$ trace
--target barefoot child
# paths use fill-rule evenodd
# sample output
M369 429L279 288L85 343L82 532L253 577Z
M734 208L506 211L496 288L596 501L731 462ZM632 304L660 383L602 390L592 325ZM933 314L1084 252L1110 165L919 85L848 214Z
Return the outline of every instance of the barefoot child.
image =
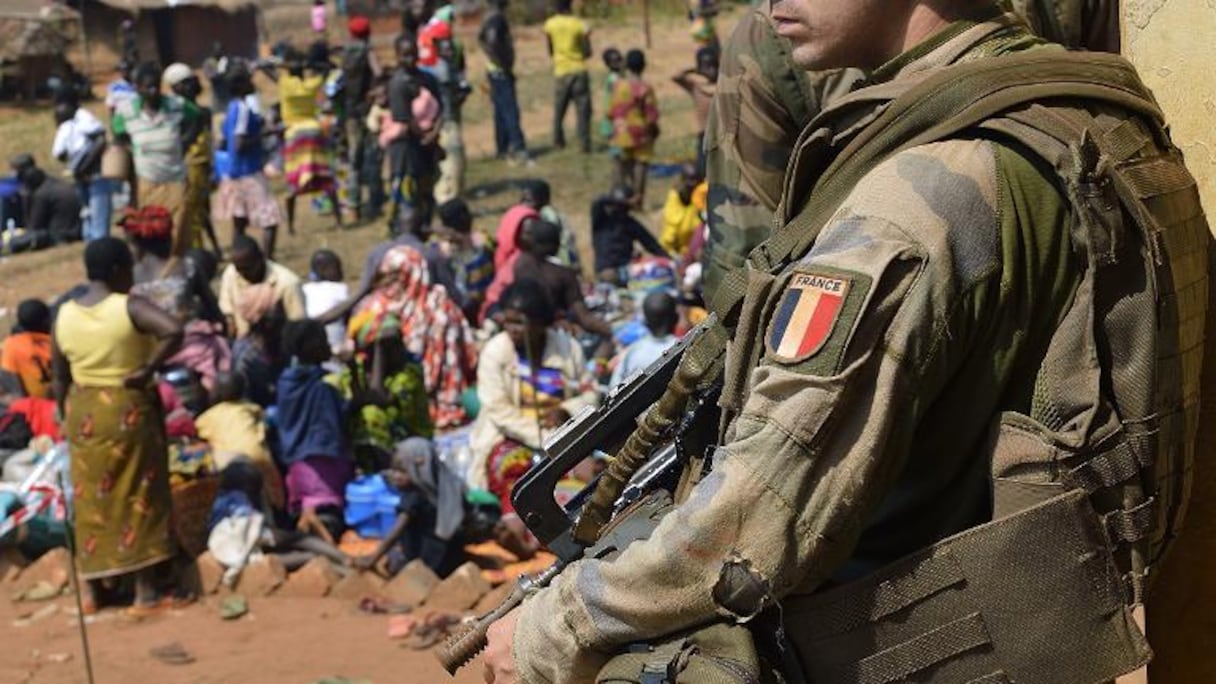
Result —
M346 406L337 389L325 382L326 371L321 367L332 355L323 325L314 319L289 322L283 334L283 356L290 358L290 365L279 378L277 387L278 403L277 421L280 440L280 456L287 469L286 484L289 514L296 516L298 531L316 534L332 544L343 532L344 490L354 474L354 463L350 456L344 427Z
M197 417L195 424L199 437L210 444L217 469L223 470L237 458L246 458L261 471L266 499L272 508L282 510L285 504L282 479L267 447L265 417L262 407L244 399L245 385L243 376L230 371L217 373L212 394L212 406Z

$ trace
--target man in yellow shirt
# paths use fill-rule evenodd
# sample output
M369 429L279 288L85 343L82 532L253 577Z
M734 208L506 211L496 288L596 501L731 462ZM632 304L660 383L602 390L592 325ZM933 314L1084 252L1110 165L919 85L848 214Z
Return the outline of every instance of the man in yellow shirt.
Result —
M590 127L592 112L590 84L586 61L591 56L590 29L586 23L572 14L572 0L557 0L555 15L546 20L543 29L546 35L549 52L553 59L555 80L555 100L553 138L555 147L565 148L563 121L568 106L573 100L577 117L577 130L584 154L591 152Z

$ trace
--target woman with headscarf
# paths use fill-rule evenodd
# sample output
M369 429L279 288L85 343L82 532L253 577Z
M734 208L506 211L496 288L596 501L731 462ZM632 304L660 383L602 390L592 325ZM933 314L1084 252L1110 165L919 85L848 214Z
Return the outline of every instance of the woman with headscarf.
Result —
M446 577L462 563L464 558L463 547L466 541L463 529L466 518L466 484L440 460L432 443L426 439L415 437L398 444L390 467L384 473L384 477L400 494L397 519L391 531L382 540L375 552L356 560L356 568L371 569L384 555L389 554L388 573L394 574L410 561L420 559L440 577Z
M83 581L81 591L85 613L97 611L96 582L126 575L135 576L135 602L130 611L136 615L150 614L162 606L153 581L154 567L173 557L169 523L171 505L163 412L154 386L154 375L181 342L180 322L146 298L131 293L133 258L123 241L103 236L86 246L84 259L89 282L83 294L59 308L53 339L54 389L64 416L63 429L70 446L76 558Z
M343 227L332 163L333 149L318 117L318 101L330 67L327 55L315 54L309 59L293 48L287 54L285 60L286 73L278 78L281 118L285 127L284 140L285 173L289 191L286 205L288 230L294 234L296 199L298 195L320 192L327 196L331 204L336 226Z
M398 327L407 351L422 365L425 386L431 402L431 413L436 429L460 425L466 418L462 397L472 379L477 357L472 330L460 308L442 285L432 283L426 260L421 252L409 246L398 246L389 250L381 261L370 293L360 301L349 325L356 341L368 342L377 340L385 327Z
M159 208L153 207L130 212L121 222L134 258L134 283L130 292L147 298L174 317L183 326L184 340L179 351L166 365L187 368L198 376L206 389L210 390L215 373L230 368L231 354L224 332L223 319L210 284L214 269L213 256L202 250L192 249L182 258L171 255L172 239L171 224Z

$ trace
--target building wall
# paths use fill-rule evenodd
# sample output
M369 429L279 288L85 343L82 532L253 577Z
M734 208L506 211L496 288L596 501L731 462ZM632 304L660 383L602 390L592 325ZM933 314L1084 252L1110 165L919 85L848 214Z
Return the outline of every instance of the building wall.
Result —
M1209 305L1199 448L1194 473L1192 501L1184 530L1155 580L1155 592L1148 598L1148 635L1156 654L1148 675L1152 684L1166 684L1214 681L1216 670L1216 457L1216 348L1216 311ZM1216 53L1210 45L1216 33L1216 3L1211 0L1122 0L1123 53L1135 64L1166 112L1175 142L1185 152L1188 165L1198 181L1202 200L1211 222L1216 204L1216 129L1211 125L1216 114L1216 92L1211 75L1216 69ZM1210 288L1209 302L1216 302L1216 288Z

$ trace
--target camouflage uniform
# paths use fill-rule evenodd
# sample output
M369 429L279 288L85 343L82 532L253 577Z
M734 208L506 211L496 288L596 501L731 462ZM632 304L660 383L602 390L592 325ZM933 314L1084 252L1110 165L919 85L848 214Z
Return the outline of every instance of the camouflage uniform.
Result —
M743 264L744 257L769 235L791 150L801 131L823 108L859 84L865 76L855 69L807 74L792 62L788 42L775 34L767 17L769 3L763 2L742 17L725 46L722 56L718 88L706 131L709 235L704 254L704 292L710 302L724 274ZM1119 52L1117 3L1106 0L1000 0L1003 6L1018 13L1038 35L1070 47ZM1045 1L1055 12L1049 13L1039 9Z
M820 110L824 100L846 93L861 73L853 70L810 75L792 62L789 43L776 35L767 16L769 5L766 1L743 15L724 48L716 93L705 133L708 176L708 207L710 236L704 253L706 294L712 293L724 274L741 265L746 254L768 236L790 153L801 131Z
M1019 446L995 437L1009 414L1022 414L1058 427L1059 444L1087 441L1091 418L1050 415L1063 388L1043 385L1039 369L1055 364L1084 366L1086 357L1048 359L1048 350L1067 322L1092 305L1069 235L1074 209L1060 192L1054 170L1010 147L985 139L960 139L917 146L880 163L856 185L806 254L778 276L753 276L727 359L727 380L740 373L747 381L721 399L731 418L711 472L645 542L635 543L614 559L577 562L522 607L515 633L514 656L522 682L561 682L590 680L612 650L723 618L751 617L715 601L715 588L732 568L747 567L779 598L862 576L917 549L991 519L992 457ZM1009 15L978 24L961 22L870 75L879 88L949 64L1038 47ZM1206 288L1190 258L1178 274L1180 288ZM789 187L781 201L797 215L809 187Z

